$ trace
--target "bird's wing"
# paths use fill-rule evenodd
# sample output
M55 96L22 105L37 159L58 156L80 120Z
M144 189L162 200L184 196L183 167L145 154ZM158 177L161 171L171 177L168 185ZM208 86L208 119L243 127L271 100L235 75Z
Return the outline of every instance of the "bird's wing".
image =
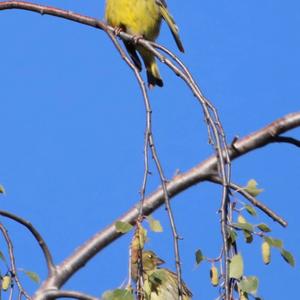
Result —
M165 0L156 0L156 3L165 7L166 8L167 8L167 4Z
M179 36L179 31L177 26L173 18L168 11L166 2L164 1L166 0L155 0L160 9L160 12L164 20L165 20L169 27L173 36L178 47L181 52L184 52L183 44L182 43Z

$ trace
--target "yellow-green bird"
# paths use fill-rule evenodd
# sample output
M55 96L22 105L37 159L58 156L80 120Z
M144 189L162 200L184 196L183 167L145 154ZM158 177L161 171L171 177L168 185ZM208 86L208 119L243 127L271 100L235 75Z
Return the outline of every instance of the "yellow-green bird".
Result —
M148 250L142 252L143 272L143 287L145 294L145 299L150 300L178 300L178 286L177 275L171 271L165 268L158 267L165 262L152 251ZM188 300L192 298L192 294L187 287L183 281L182 284L182 293L183 291L182 300ZM137 264L132 263L132 278L137 282Z
M178 33L178 28L173 18L168 11L165 0L106 0L105 18L108 24L120 30L122 30L137 37L142 37L151 41L155 41L159 33L162 19L164 19L168 25L180 51L184 53L184 49ZM124 42L124 43L127 50L136 67L141 71L142 68L140 60L136 52L137 49L142 58L146 67L148 83L149 87L153 87L156 85L162 87L163 83L159 73L158 67L156 63L154 55L141 46L135 44L134 41L130 42Z

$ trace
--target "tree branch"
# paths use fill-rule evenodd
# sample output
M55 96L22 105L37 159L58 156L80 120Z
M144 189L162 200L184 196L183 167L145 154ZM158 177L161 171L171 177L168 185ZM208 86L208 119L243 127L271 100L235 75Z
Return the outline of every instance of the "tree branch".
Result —
M281 217L275 212L269 208L267 206L247 192L244 188L236 184L231 182L229 185L230 188L235 191L242 195L244 197L256 207L258 208L266 214L272 219L277 222L284 227L287 227L288 224L286 220L285 220ZM216 176L211 176L209 180L215 183L222 184L222 182L220 178Z
M44 255L47 264L48 270L48 276L51 276L55 274L55 265L54 265L51 253L46 243L40 234L34 227L32 224L24 219L9 212L3 211L0 210L0 215L1 215L10 219L11 219L24 226L29 230L34 237L38 243Z
M276 143L287 143L293 145L297 147L300 147L300 140L290 137L282 136L277 136L273 138L273 141Z
M14 280L16 283L20 293L24 295L26 299L31 299L27 292L26 291L23 287L19 279L17 272L13 247L13 245L8 233L5 227L0 222L0 230L2 233L5 239L8 249L10 260L10 271L12 275Z
M45 298L50 299L65 298L69 298L81 300L99 300L99 298L83 293L77 291L63 290L53 290L51 291L47 291L45 294Z
M79 269L83 266L102 249L123 235L115 229L115 221L112 224L96 234L78 249L69 257L58 266L58 270L56 275L48 278L37 292L35 299L41 299L41 292L53 288L59 288ZM279 119L267 126L235 142L234 147L229 148L229 153L231 160L236 159L250 152L274 142L273 138L283 133L300 126L300 112L287 115ZM175 176L167 185L167 189L170 199L192 186L201 182L208 180L210 176L216 172L218 162L215 154L195 167L184 173ZM164 203L164 194L161 187L156 191L144 199L143 212L146 216L150 214ZM136 205L117 220L134 224L139 215L138 205Z

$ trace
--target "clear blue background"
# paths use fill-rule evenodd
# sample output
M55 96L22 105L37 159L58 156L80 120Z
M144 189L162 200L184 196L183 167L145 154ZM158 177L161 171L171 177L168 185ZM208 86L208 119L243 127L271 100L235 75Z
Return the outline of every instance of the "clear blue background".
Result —
M135 204L138 199L143 175L143 140L145 117L143 102L138 85L133 75L102 31L61 19L23 11L0 11L1 44L0 95L1 103L0 132L0 181L7 191L1 198L1 208L15 213L31 221L45 237L57 263L72 253L75 248ZM300 96L299 82L300 58L300 1L261 0L241 1L210 0L206 1L169 1L169 7L179 26L186 53L180 56L190 69L205 94L218 108L229 142L237 135L243 136L290 112L299 110ZM185 171L210 155L212 150L207 143L206 129L200 107L184 84L164 66L159 65L166 87L149 92L153 108L153 129L160 157L167 175L170 179L177 169ZM300 163L299 149L291 146L275 144L248 154L233 163L233 180L242 185L254 177L265 191L259 198L289 221L289 227L285 230L260 214L260 221L268 222L274 230L273 236L283 239L286 247L299 260L300 241L299 194ZM194 295L194 299L216 299L218 291L209 284L209 265L205 264L195 269L194 252L200 247L206 256L218 256L220 245L220 233L217 212L220 199L220 188L209 184L201 184L175 198L173 206L179 231L184 238L181 243L184 278ZM103 291L120 286L127 276L128 247L131 236L127 235L104 250L68 283L67 287L101 296ZM298 265L292 270L274 250L270 266L264 266L260 259L260 239L250 245L241 244L240 250L245 257L245 273L260 277L259 294L266 299L294 299L300 276ZM22 227L2 219L13 239L18 266L38 273L45 279L44 262L35 242ZM149 246L168 262L167 267L174 268L171 236L165 211L161 208L155 215L164 225L164 234L150 234ZM105 1L40 0L41 4L51 5L102 19ZM164 24L159 42L178 53L169 31ZM152 163L153 175L147 191L153 190L160 184ZM24 278L24 282L31 292L37 287ZM294 130L293 136L300 138L300 130ZM6 247L1 241L1 251Z

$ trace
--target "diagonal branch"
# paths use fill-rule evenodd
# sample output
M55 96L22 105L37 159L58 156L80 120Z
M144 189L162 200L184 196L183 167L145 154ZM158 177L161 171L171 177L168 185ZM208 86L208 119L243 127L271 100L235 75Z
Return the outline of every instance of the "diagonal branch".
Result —
M48 278L37 293L35 299L40 299L42 292L48 289L61 287L75 272L83 266L100 251L122 235L115 229L115 221L112 224L96 234L79 248L58 266L58 270L56 275ZM296 112L285 116L275 121L269 125L235 142L234 147L229 148L229 153L231 160L236 159L250 152L273 143L273 138L281 134L300 126L300 112ZM210 176L216 172L218 160L215 154L198 165L186 172L175 176L167 185L167 189L170 199L183 191L194 185L204 181L209 180ZM144 199L143 214L148 215L164 204L164 194L161 187L156 191ZM117 220L134 224L139 215L138 205L134 207Z
M272 219L277 222L283 227L287 227L288 224L286 220L285 220L272 210L260 201L258 200L249 193L242 187L236 184L231 182L229 185L230 188L244 197L253 205L260 209L262 211L266 214ZM215 183L222 184L221 180L219 177L215 176L210 176L209 180Z

